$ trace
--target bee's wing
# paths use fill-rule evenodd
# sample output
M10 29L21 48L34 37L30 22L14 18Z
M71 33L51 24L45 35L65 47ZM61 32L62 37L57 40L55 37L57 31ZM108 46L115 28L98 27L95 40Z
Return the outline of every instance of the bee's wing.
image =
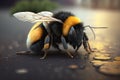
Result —
M45 17L47 16L43 17L40 19L35 20L34 23L39 22L48 22L53 21L57 21L61 23L64 23L60 20L52 17Z
M12 15L14 16L19 20L26 22L27 21L33 23L39 22L50 21L56 21L61 22L61 20L56 19L52 17L53 14L49 12L50 13L46 12L41 12L36 14L32 12L19 12ZM46 14L45 15L45 13L46 13ZM44 14L44 15L43 16L43 14ZM48 15L49 15L49 16L48 17ZM50 15L51 15L51 16L50 17Z
M49 17L53 16L53 13L49 11L43 11L38 13L36 13L42 16L49 16Z
M32 23L33 22L38 19L42 17L42 16L39 15L32 12L19 12L12 15L17 18L19 20L26 22L27 21Z
M39 15L44 17L40 20L36 20L36 22L39 21L43 20L44 21L57 21L62 23L62 21L58 19L52 17L53 15L53 13L49 11L44 11L37 13Z

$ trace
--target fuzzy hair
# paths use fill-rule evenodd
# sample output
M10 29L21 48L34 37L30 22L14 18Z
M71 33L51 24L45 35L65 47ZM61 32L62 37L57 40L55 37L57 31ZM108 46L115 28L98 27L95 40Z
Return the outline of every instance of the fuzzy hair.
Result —
M52 16L55 18L62 20L63 23L69 16L73 16L75 15L69 12L66 12L62 11L57 13L56 13Z

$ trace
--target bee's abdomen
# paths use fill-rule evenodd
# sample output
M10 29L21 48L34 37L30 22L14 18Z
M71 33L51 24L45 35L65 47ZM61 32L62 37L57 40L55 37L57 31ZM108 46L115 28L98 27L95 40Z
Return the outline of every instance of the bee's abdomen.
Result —
M35 24L31 29L28 35L27 40L27 48L29 48L33 50L33 49L36 50L34 49L35 47L38 48L39 46L39 50L43 47L44 39L47 34L47 32L43 25L39 22Z
M44 45L44 40L40 40L36 42L30 46L30 50L34 52L35 53L41 53L39 52L43 49Z

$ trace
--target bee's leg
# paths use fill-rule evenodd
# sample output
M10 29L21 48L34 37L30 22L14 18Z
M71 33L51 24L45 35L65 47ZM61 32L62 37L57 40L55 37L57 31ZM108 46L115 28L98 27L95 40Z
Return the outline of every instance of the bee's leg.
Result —
M71 45L75 50L76 48L76 46L77 42L76 44L77 40L77 34L74 28L75 27L71 27L71 28L68 34L68 40Z
M45 38L44 45L44 49L43 47L44 53L43 57L39 58L41 59L45 59L47 55L48 51L48 50L50 47L50 36L48 34Z
M20 51L15 53L18 55L28 55L33 54L32 51Z
M94 49L93 51L88 41L88 46L90 51L93 52L94 52Z
M77 47L78 48L74 51L77 52L79 48L82 44L82 40Z
M63 46L67 53L72 59L73 57L73 56L68 50L67 42L66 41L64 37L62 36L61 35L61 39Z
M75 56L79 53L77 52L82 43L82 40L81 43L78 44L77 41L78 41L77 38L78 36L76 30L75 31L74 27L70 27L72 28L70 29L68 38L71 43L72 46L75 50L74 54L72 55Z
M84 49L89 53L93 52L92 51L92 50L89 44L88 40L89 40L86 34L87 33L84 33L83 42Z
M60 52L61 50L58 45L59 44L54 43L52 44L54 48L58 49Z
M57 41L55 39L54 35L51 34L51 42L52 46L60 51L62 50L60 49L58 44L56 43Z
M39 59L45 59L47 55L47 50L44 50L44 55Z
M73 55L67 50L66 49L67 54L72 58L73 58Z
M76 37L77 36L74 28L72 26L69 32L69 35L75 36Z

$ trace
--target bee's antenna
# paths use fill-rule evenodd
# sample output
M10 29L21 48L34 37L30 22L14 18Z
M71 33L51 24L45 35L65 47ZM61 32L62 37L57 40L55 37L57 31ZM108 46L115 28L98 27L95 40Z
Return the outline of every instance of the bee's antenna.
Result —
M87 25L83 27L89 27L93 33L94 35L94 40L96 37L95 33L93 29L98 29L109 28L107 27L91 27L90 25Z
M94 28L89 25L83 27L89 27L93 33L94 37L94 41L96 38L96 36L94 30L91 28Z
M90 28L98 29L109 28L107 27L92 27Z

